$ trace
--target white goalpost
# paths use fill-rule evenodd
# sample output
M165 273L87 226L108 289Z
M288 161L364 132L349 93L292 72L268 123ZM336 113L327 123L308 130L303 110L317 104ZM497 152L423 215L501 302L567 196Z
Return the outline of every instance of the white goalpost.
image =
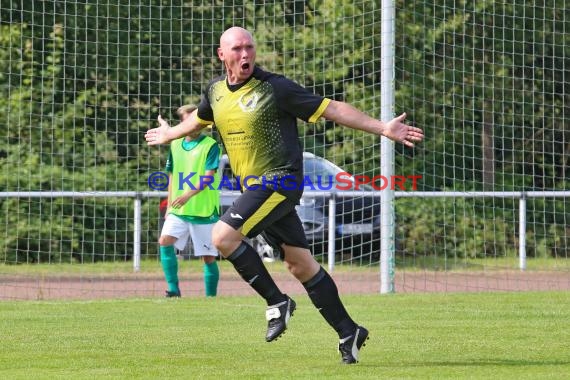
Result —
M329 188L307 190L298 208L314 256L333 276L343 294L416 292L570 290L570 119L568 67L570 11L562 0L528 4L512 1L454 2L406 1L331 1L175 2L129 0L73 1L2 1L0 7L0 112L3 124L0 139L0 299L33 299L162 296L165 287L157 242L161 223L159 204L165 193L150 182L151 174L163 171L168 148L147 147L143 132L156 125L157 114L174 121L179 105L197 101L209 79L223 72L216 55L219 36L228 26L239 25L252 31L257 41L257 63L269 71L277 72L326 97L347 102L384 121L406 111L407 122L425 130L425 140L413 149L322 120L314 124L299 122L300 143L305 151L305 174L312 178L341 178ZM180 254L180 275L184 296L203 295L201 265ZM222 259L219 295L250 294L249 288ZM283 288L292 294L303 291L277 260L265 263ZM228 205L236 194L222 193L223 204ZM260 244L260 256L272 251ZM350 182L339 172L352 174Z
M381 120L387 122L395 116L394 107L394 95L395 39L395 5L393 0L382 0L381 57ZM394 293L395 248L394 244L395 234L395 227L394 218L395 214L394 201L394 189L388 188L381 191L381 232L380 289L380 293ZM381 137L381 173L386 178L391 178L394 174L394 143L385 137Z

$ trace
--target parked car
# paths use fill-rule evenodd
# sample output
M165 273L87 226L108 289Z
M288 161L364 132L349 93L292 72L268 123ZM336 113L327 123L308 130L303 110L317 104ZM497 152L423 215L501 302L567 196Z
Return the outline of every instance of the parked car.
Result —
M328 251L329 229L328 217L329 203L329 196L321 193L330 191L340 193L355 189L355 181L352 175L328 160L308 152L303 152L305 182L310 186L305 186L304 194L297 209L300 218L312 251L315 256L326 255ZM352 259L360 259L377 258L379 254L380 208L379 192L376 196L358 196L348 195L336 197L335 230L335 251L340 258L348 256ZM269 248L263 239L258 237L252 242L260 254L267 260L275 259L273 250ZM235 179L232 173L227 156L223 155L220 161L220 172L232 185L231 189L235 189ZM230 206L233 199L229 197L222 197L222 208L225 209ZM359 190L372 192L373 188L369 185L360 185Z

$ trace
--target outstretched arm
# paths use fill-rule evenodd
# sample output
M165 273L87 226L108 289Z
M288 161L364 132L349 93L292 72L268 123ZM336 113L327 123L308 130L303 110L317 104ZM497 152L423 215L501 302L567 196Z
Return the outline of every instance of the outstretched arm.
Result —
M369 116L347 103L332 100L324 111L322 116L327 119L350 128L360 130L378 135L382 135L394 141L402 143L409 147L413 147L415 142L423 140L424 134L420 128L410 126L402 122L406 119L406 114L404 113L385 123Z
M159 114L158 119L159 127L147 130L145 137L148 145L156 145L169 143L171 141L184 136L192 132L203 129L206 125L200 124L197 118L197 111L195 110L183 121L174 127L171 127Z

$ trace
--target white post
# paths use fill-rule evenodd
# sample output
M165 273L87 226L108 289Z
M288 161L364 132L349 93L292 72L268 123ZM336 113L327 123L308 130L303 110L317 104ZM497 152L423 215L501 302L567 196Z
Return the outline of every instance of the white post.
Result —
M141 252L141 233L142 229L141 218L141 195L138 193L134 200L134 237L133 242L134 246L133 257L133 268L136 273L140 270Z
M336 196L334 192L330 196L329 201L328 224L328 269L331 274L334 269L335 265L335 252L336 248L335 246L336 216Z
M519 200L519 267L521 271L526 270L526 196L524 192Z
M395 6L393 0L382 0L381 18L381 120L385 122L391 120L394 116L394 67L395 45ZM387 186L381 193L381 248L380 275L381 293L394 293L394 234L395 228L394 190ZM392 178L394 170L394 143L386 137L381 137L381 174L386 178Z

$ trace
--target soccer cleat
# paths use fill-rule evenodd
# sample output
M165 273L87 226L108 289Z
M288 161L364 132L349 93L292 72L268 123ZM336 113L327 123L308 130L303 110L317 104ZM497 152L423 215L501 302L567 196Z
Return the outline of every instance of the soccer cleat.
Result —
M342 359L342 363L347 364L352 364L358 362L358 357L359 351L363 345L365 347L365 341L368 339L369 333L367 329L361 326L357 326L355 333L345 338L339 340L338 350L341 354Z
M168 298L175 298L173 297L179 298L181 297L181 293L178 289L178 291L170 292L172 291L166 291L165 293L165 297Z
M266 318L268 321L268 326L266 336L266 341L270 342L276 339L283 334L287 327L289 320L296 308L296 302L287 296L287 300L284 301L275 305L268 306L266 313Z

